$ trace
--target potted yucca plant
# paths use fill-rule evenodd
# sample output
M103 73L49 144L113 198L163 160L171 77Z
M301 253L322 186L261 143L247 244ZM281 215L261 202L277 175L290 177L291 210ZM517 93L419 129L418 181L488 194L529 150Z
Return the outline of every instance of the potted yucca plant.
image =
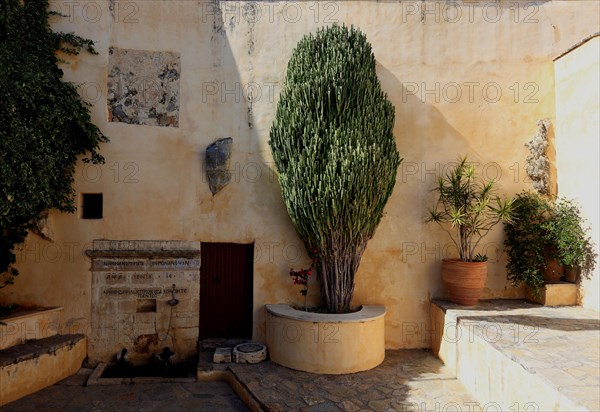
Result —
M437 186L434 190L438 195L437 203L429 211L428 222L436 222L447 231L458 250L459 259L444 259L442 263L442 279L449 298L452 302L467 306L475 305L479 299L487 278L487 257L476 252L481 241L498 222L507 222L511 221L512 199L502 199L496 193L494 180L478 179L474 165L469 164L466 156L459 160L458 164L444 176L440 177Z

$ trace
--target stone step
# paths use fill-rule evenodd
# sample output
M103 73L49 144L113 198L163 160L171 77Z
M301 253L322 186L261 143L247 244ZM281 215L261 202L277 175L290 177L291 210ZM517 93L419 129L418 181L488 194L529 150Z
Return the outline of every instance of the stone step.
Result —
M0 406L16 400L50 386L63 379L76 373L80 368L87 354L87 340L85 336L80 334L72 335L55 335L14 346L0 351Z
M493 405L498 410L579 411L600 411L600 319L597 312L574 306L566 307L547 307L520 300L492 300L482 301L475 307L463 307L444 301L431 302L432 346L434 351L446 365L482 405Z

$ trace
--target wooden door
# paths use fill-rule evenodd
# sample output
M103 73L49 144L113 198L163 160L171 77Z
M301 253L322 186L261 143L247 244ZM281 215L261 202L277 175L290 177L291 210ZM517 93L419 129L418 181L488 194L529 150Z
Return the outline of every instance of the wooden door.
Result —
M252 338L253 309L253 268L254 244L210 243L201 243L200 297L200 318L199 333L200 339L213 338Z

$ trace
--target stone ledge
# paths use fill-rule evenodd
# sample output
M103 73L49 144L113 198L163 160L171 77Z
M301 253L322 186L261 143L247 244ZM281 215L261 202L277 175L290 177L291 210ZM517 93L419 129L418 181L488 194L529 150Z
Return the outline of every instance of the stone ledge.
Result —
M62 312L63 307L33 307L31 308L27 308L21 311L19 310L13 314L7 316L0 319L1 320L6 323L13 321L20 320L32 317L32 315L36 315L42 313Z
M268 313L276 316L293 320L308 322L346 323L354 323L358 322L371 321L385 316L386 312L385 306L381 305L363 305L360 310L355 312L342 314L333 314L309 312L297 310L286 304L268 304L266 307Z
M527 292L527 299L545 306L572 306L577 305L577 300L578 288L577 284L565 282L560 282L558 283L553 283L545 284L537 296L528 289Z
M465 306L454 303L444 299L433 299L430 303L438 307L445 313L449 310L458 310L467 313L481 311L481 312L498 311L515 310L520 309L539 308L539 305L523 299L503 299L481 300L474 306Z
M46 308L18 308L14 314L1 319L5 324L0 326L0 351L26 342L30 340L41 339L49 337L57 334L60 326L60 315L63 309L62 307L50 307Z
M480 301L475 307L462 307L443 300L433 300L430 306L432 346L434 352L458 378L480 403L496 402L502 410L507 410L517 404L524 409L524 404L539 410L600 410L597 346L600 324L597 312L575 306L551 307L543 306L522 300L500 300Z
M56 353L60 349L68 346L70 347L74 346L80 341L85 339L85 336L81 334L73 334L69 335L56 335L49 337L32 341L11 347L0 351L0 367L4 367L13 364L21 363L30 359L38 358L43 355Z
M201 253L200 250L192 250L186 249L184 250L88 250L85 252L86 256L93 258L105 257L106 258L151 258L155 257L160 258L170 258L168 257L187 259L199 257Z
M174 241L152 240L102 240L93 240L93 251L134 251L138 252L143 250L152 251L161 251L165 252L170 251L183 251L187 250L200 252L201 243L196 241Z
M30 342L0 351L0 406L31 394L54 384L76 373L80 368L87 354L87 339L82 335L58 335Z

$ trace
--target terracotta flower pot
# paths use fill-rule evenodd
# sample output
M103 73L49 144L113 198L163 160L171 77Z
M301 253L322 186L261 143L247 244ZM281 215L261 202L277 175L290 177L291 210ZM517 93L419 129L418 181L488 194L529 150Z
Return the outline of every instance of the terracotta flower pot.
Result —
M556 259L551 259L543 269L543 276L545 281L551 283L555 283L559 282L563 275L564 271L564 266L559 263Z
M565 268L564 275L565 281L572 283L577 283L577 279L579 274L580 268L571 266L566 266Z
M449 300L460 305L471 306L476 305L480 297L486 282L487 274L487 262L466 262L456 259L444 259L442 263L442 278Z

